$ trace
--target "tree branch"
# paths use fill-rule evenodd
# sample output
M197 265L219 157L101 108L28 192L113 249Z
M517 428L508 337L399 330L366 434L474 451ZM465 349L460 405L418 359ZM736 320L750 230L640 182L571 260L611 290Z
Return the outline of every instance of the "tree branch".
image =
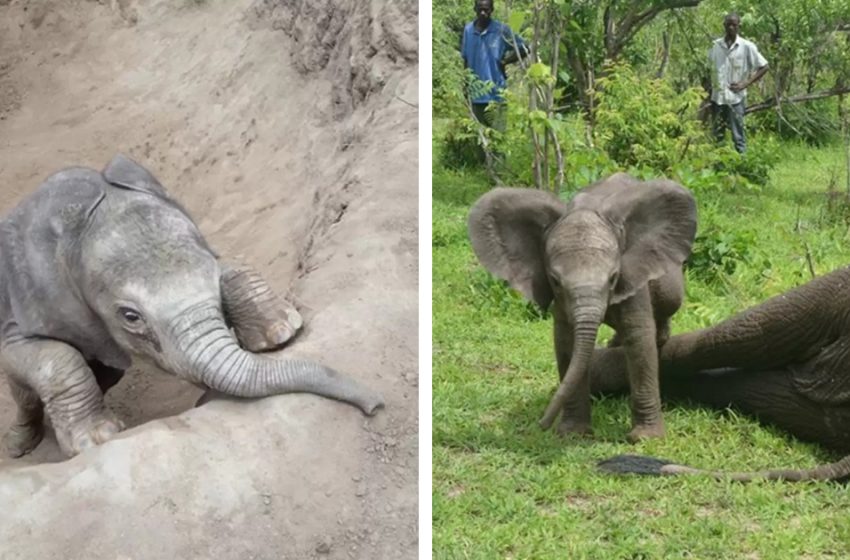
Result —
M656 78L659 79L663 78L669 59L671 42L670 38L670 34L668 30L664 30L662 36L662 51L661 62L656 73Z
M775 97L754 105L747 107L746 114L768 109L781 104L805 102L844 94L850 93L850 87L837 87L832 89L813 93L789 97L784 97L780 98L778 103Z
M616 58L620 53L624 47L633 37L636 33L662 12L678 8L695 7L699 5L703 0L671 0L655 5L640 13L636 13L635 9L637 0L633 0L631 8L624 17L615 27L615 32L616 36L613 38L612 45L608 50L608 54L609 58Z

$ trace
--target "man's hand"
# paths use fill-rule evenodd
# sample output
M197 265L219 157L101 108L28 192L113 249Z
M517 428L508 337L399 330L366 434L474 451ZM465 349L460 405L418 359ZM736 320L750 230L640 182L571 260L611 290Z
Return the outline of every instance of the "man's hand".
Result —
M728 86L731 91L736 93L742 91L746 89L751 85L759 80L765 75L768 70L768 66L766 65L760 68L751 76L746 80L742 82L736 82L732 83Z

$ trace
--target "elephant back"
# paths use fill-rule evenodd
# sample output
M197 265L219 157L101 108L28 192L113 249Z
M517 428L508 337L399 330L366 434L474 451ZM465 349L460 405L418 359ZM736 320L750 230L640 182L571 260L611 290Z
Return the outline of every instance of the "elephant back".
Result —
M108 186L98 171L80 167L71 167L53 174L9 213L0 225L0 266L3 276L3 295L0 302L3 324L2 336L44 336L67 342L80 350L88 358L98 357L102 362L113 367L126 368L130 360L113 342L105 327L83 299L73 277L78 239L83 235L91 217L104 200Z

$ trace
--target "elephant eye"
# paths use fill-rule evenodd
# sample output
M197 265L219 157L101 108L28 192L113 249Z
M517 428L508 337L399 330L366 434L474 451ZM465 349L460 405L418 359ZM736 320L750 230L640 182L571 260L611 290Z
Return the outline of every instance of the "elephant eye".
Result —
M616 283L618 279L618 273L619 272L615 271L610 274L609 279L609 285L614 286Z
M130 308L126 307L119 308L119 312L123 319L128 323L132 325L138 324L142 319L141 314L134 310Z

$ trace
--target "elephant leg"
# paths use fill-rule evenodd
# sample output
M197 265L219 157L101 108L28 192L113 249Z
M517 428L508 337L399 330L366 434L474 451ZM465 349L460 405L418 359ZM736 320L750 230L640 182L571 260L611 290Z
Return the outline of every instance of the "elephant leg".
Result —
M253 352L267 351L279 348L296 335L303 323L300 315L293 305L276 295L256 270L246 266L232 267L224 265L221 280L221 289L224 311L227 322L233 328L237 338L244 348Z
M2 438L2 447L7 455L13 458L17 458L29 453L35 449L42 440L44 433L44 406L34 391L8 377L8 382L12 396L17 406L16 418L14 423Z
M850 279L850 269L843 268L743 311L711 327L671 337L660 351L661 369L674 374L687 374L697 371L729 367L756 370L766 370L809 360L837 338L842 331L847 332L847 283Z
M649 289L637 291L634 296L619 305L616 315L618 331L623 333L623 346L630 389L630 400L632 416L632 428L627 437L628 441L634 443L643 439L665 436L665 428L662 415L658 370L658 349L655 342L657 336L655 318L652 310Z
M655 329L656 327L656 347L661 348L669 339L671 330L670 327L670 322L669 318L661 319L656 318Z
M578 398L569 401L562 408L561 419L556 429L557 433L562 436L575 435L592 435L590 400ZM559 382L563 380L571 359L573 340L573 327L566 319L556 312L554 323L554 338L556 359L559 376ZM589 394L589 384L587 388L581 387L579 392Z
M629 390L629 380L623 346L604 348L595 348L589 369L591 384L590 390L592 394L604 395L619 394L626 394Z
M670 336L670 319L680 308L684 300L684 279L681 267L669 272L660 278L649 283L649 288L656 328L656 344L659 348L664 345Z
M96 360L92 360L88 362L89 369L91 369L95 377L101 392L105 395L108 390L119 382L124 375L125 371L120 369L114 368L106 365Z
M831 406L815 402L801 393L794 379L795 372L790 368L777 368L772 370L749 371L737 369L721 369L696 371L686 376L669 376L663 370L660 382L661 394L665 401L696 403L720 410L732 408L757 418L762 422L778 427L797 437L843 452L850 452L850 443L846 435L850 429L850 405ZM591 368L593 394L623 394L629 389L624 348L596 349Z
M16 383L28 387L42 402L54 428L60 448L68 455L74 455L87 448L105 442L122 429L122 424L104 405L102 393L94 374L80 353L71 346L55 340L18 338L4 344L1 352L4 368Z
M762 422L775 426L797 437L843 452L850 452L850 440L846 437L850 429L850 408L847 404L834 406L817 403L799 392L791 367L764 371L720 370L701 371L686 378L676 377L662 380L662 394L676 400L685 400L706 405L716 409L723 410L730 407L757 418Z

